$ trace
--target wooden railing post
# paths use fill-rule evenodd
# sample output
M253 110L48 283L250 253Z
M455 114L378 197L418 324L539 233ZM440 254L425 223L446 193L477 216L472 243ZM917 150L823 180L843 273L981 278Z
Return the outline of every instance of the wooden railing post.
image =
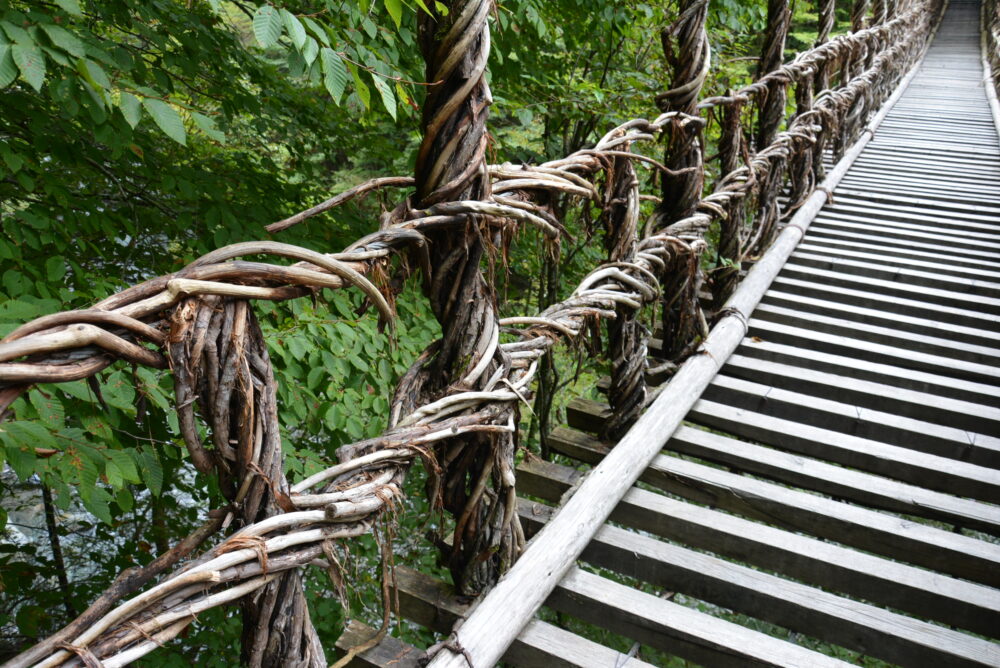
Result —
M488 199L491 190L485 155L487 141L486 120L492 99L485 75L490 46L488 18L493 3L489 0L451 0L447 15L420 13L419 36L429 82L438 82L429 87L422 118L423 137L415 168L416 185L415 206L420 209L451 201ZM484 279L480 265L488 244L501 248L500 227L488 227L479 216L467 213L465 223L456 229L428 232L432 272L428 288L432 309L442 327L442 341L423 370L423 400L434 400L458 389L483 390L497 370L510 364L500 349L495 290ZM456 520L453 546L441 546L458 589L471 595L492 584L516 556L518 521L513 504L514 435L496 432L460 436L436 446L436 458L443 470L440 476L431 470L429 492L433 505L446 509ZM514 408L509 408L509 418L515 423Z
M679 18L660 34L667 62L672 68L671 88L657 96L657 103L662 112L675 111L688 115L696 115L699 94L709 72L711 57L705 24L708 4L707 0L681 0ZM678 119L665 130L667 147L664 160L671 173L663 175L661 201L657 211L657 227L661 228L692 214L702 195L704 180L703 149L696 124L685 125ZM696 329L698 279L689 271L692 265L697 269L698 260L689 246L686 252L676 251L671 265L664 272L662 320L664 356L672 359L687 346Z
M781 67L784 60L784 50L791 17L791 11L788 0L769 0L766 32L764 37L763 48L756 72L756 79L760 79L765 75ZM754 150L759 151L771 144L784 118L786 98L786 83L776 79L769 85L765 99L761 106Z
M210 296L189 298L172 313L168 349L174 374L180 428L194 464L204 473L216 473L223 494L232 505L232 516L238 529L293 509L288 501L289 485L284 473L276 394L277 387L263 334L248 300ZM267 584L254 596L243 599L242 664L254 667L289 665L318 668L327 666L321 642L311 622L299 571L291 568ZM195 402L210 430L213 450L205 450L195 424Z

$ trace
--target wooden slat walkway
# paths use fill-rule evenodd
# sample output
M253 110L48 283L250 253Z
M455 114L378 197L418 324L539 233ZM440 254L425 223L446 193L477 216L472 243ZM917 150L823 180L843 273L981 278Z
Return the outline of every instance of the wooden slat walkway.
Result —
M826 666L868 657L906 666L1000 666L1000 367L1000 138L984 92L979 41L979 2L953 0L921 69L825 206L749 321L749 334L667 444L545 604L550 609L662 652L705 665ZM642 666L648 664L537 620L523 631L504 659L525 666ZM520 513L529 534L537 532L585 474L574 467L532 460L519 468ZM594 436L609 410L600 402L577 400L569 407L568 425L553 432L550 446L573 461L596 465L608 451ZM430 628L446 631L466 606L424 575L403 570L399 580L404 612Z

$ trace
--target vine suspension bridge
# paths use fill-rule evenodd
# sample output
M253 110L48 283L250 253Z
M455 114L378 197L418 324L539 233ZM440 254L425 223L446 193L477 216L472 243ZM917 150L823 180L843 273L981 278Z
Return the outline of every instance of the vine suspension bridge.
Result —
M353 620L336 644L346 664L386 666L643 666L650 665L539 618L542 606L659 651L704 665L827 666L864 656L910 666L1000 666L1000 113L993 76L1000 72L1000 7L995 0L855 0L852 32L830 39L836 2L821 2L818 45L782 65L789 2L772 0L756 82L724 96L699 98L711 61L705 30L706 0L681 0L678 20L663 31L672 78L654 120L635 119L609 131L594 147L543 165L491 165L486 162L490 1L452 0L447 16L421 16L420 42L430 82L415 176L378 179L268 228L273 234L375 189L402 188L408 193L371 234L339 253L323 254L273 240L220 248L178 272L127 289L86 310L53 314L23 325L0 342L0 415L34 384L90 378L119 360L169 370L174 376L179 427L194 468L217 478L229 504L148 566L127 571L72 624L4 666L122 666L156 651L214 606L242 606L244 663L255 666L326 666L336 651L319 643L303 591L301 568L325 568L343 578L336 552L358 535L384 530L411 463L420 458L430 477L430 501L453 519L441 550L454 583L391 564L391 541L383 541L385 607L447 637L433 648L416 648ZM418 274L443 334L400 380L384 435L344 447L326 469L299 482L284 478L272 366L252 302L300 298L327 289L360 289L390 328L394 317L388 275ZM607 258L567 298L534 315L501 317L482 263L522 227L556 242L564 233L556 202L599 208ZM515 463L519 410L535 392L534 380L554 344L584 339L603 326L611 376L598 384L607 402L575 399L545 444L573 467L532 456ZM716 267L703 269L708 229L719 231ZM662 317L651 335L643 325L642 309L656 305ZM656 213L640 222L641 201L657 186ZM800 633L837 649L822 653L791 640ZM718 130L718 154L706 158L708 128ZM243 260L242 256L289 258L295 265ZM660 142L663 160L640 154Z

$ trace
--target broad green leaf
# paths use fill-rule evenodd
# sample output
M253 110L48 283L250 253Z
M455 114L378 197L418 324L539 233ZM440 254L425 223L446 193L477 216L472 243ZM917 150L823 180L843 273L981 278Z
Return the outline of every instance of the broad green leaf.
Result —
M135 460L130 452L119 450L107 450L106 453L111 461L115 464L121 475L124 480L131 483L138 483L141 481L136 466Z
M161 463L158 456L154 451L146 450L141 450L136 457L138 461L142 478L152 494L159 496L162 490L163 484L163 471Z
M44 56L40 49L33 45L15 43L11 48L13 59L19 70L22 78L37 91L40 91L46 75Z
M215 122L212 118L197 112L192 112L191 115L196 125L212 139L223 144L226 139L225 134L219 130Z
M26 29L7 21L0 21L0 26L10 39L16 44L22 44L30 46L34 45L35 41Z
M77 59L86 57L86 51L82 42L73 34L61 27L54 24L42 24L41 27L54 45L62 49Z
M93 487L86 494L82 488L80 492L84 507L100 520L109 525L112 523L112 517L110 512L109 503L111 496L103 489L99 487Z
M52 256L46 262L46 273L48 280L53 282L61 280L66 273L66 265L64 259L60 256Z
M110 89L111 85L110 79L102 67L94 61L89 59L80 60L81 71L92 85L96 84L100 89L106 90Z
M6 145L0 145L0 156L11 171L16 174L20 170L24 163L24 159L21 155L10 150L10 148ZM0 317L4 317L4 313L2 307L0 307Z
M270 5L262 5L255 13L253 19L253 30L259 44L264 48L269 48L276 45L281 36L283 28L283 23L281 13Z
M35 448L54 448L57 446L54 435L45 427L37 422L17 421L5 424L3 428L6 432L15 442Z
M131 127L135 129L141 118L141 113L142 109L140 100L135 96L129 93L121 92L118 105L124 117Z
M18 71L12 56L12 49L10 44L0 45L0 89L10 85L16 79Z
M105 477L109 486L113 489L118 489L122 488L124 481L122 473L115 461L110 460L105 463Z
M401 26L402 11L401 0L384 0L384 2L386 9L392 18L397 28Z
M61 401L53 394L45 397L39 389L34 389L29 394L29 398L30 402L39 415L39 419L48 427L57 429L62 428L65 424L65 409Z
M321 51L321 63L324 75L324 85L335 103L339 105L342 96L346 87L348 80L348 76L346 68L343 61L337 53L331 49L324 47Z
M362 80L355 66L350 66L350 71L355 83L357 95L366 109L369 109L371 104L370 95L370 91L366 84Z
M307 66L311 65L314 62L319 51L319 46L316 40L311 37L309 37L303 50L302 51L302 56Z
M383 104L391 117L395 120L397 113L396 100L392 89L388 83L378 73L372 72L372 79L376 89L379 93Z
M297 17L286 9L281 9L281 18L292 42L296 48L301 50L305 45L307 36L305 29Z
M171 105L161 100L153 98L143 98L142 104L154 121L167 136L181 144L186 146L186 133L180 115Z
M330 46L331 44L329 37L323 27L311 18L307 17L302 17L302 21L308 29L320 42L324 46Z
M82 16L82 11L78 0L55 0L57 5L69 13L78 16Z

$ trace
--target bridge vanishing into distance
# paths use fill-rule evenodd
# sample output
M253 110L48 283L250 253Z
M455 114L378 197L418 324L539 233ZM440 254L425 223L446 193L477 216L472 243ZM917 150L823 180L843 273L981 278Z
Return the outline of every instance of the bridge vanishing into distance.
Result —
M369 533L398 497L409 465L422 458L438 486L434 504L453 517L455 529L443 550L454 584L399 566L388 577L402 616L445 637L435 647L415 647L354 620L339 638L341 666L511 666L633 668L652 665L761 666L1000 666L1000 107L990 71L1000 72L1000 11L995 0L854 0L852 32L829 40L837 2L821 1L818 45L783 64L789 2L769 0L768 32L756 82L732 94L698 99L710 65L703 0L682 0L679 20L666 33L682 53L656 119L625 122L590 148L539 166L490 165L485 161L489 0L451 0L448 16L420 16L438 46L424 50L436 85L428 94L416 177L378 179L268 228L273 234L375 188L414 188L374 233L338 253L326 254L268 240L220 248L178 272L127 289L86 310L54 314L26 324L0 341L0 417L34 384L89 378L120 359L172 371L181 433L194 469L219 478L229 506L163 558L125 576L70 625L4 666L122 666L156 651L216 605L242 605L244 660L250 666L327 666L326 652L310 619L300 570L317 565L336 571L332 542ZM284 477L271 362L251 305L255 299L295 299L327 289L359 288L387 321L395 317L386 295L367 278L405 252L422 259L429 302L445 333L399 382L385 434L341 448L338 461L294 485ZM502 317L480 267L485 241L521 225L555 240L564 230L551 203L558 197L600 208L608 258L566 299L533 316ZM518 412L543 358L557 342L582 339L606 322L611 375L597 385L607 400L573 399L564 424L547 435L551 459L529 456L516 464ZM662 192L647 234L640 233L640 162L662 169ZM719 229L718 263L703 282L705 234ZM660 303L662 327L649 338L639 321L640 308ZM665 166L632 150L657 137L665 138ZM297 260L293 265L231 260L264 254ZM238 531L199 553L208 537L231 528ZM720 175L703 198L708 161ZM709 134L719 153L705 158Z
M555 452L586 467L531 460L518 467L518 512L529 534L548 524L588 477L615 476L604 457L645 440L661 448L577 556L565 548L576 526L542 544L529 543L522 564L536 551L549 551L539 562L574 562L543 601L547 609L703 666L833 666L867 657L907 666L1000 666L1000 344L1000 109L984 72L979 2L951 1L926 56L886 104L844 172L832 171L831 195L819 210L791 221L775 247L792 249L743 324L746 333L695 401L682 400L691 391L681 374L665 385L643 418L613 451L597 437L612 411L606 402L577 399L569 406L568 426L555 429L549 441ZM638 667L651 665L534 617L503 653L505 663L528 666ZM469 604L441 582L406 568L397 573L403 616L443 633L469 614ZM533 561L496 606L475 610L457 632L458 648L482 643L545 575ZM423 652L388 639L366 654L364 665L416 665ZM354 622L338 645L355 646L374 632ZM791 641L801 635L821 641L824 654ZM430 664L467 665L465 658L453 653Z

